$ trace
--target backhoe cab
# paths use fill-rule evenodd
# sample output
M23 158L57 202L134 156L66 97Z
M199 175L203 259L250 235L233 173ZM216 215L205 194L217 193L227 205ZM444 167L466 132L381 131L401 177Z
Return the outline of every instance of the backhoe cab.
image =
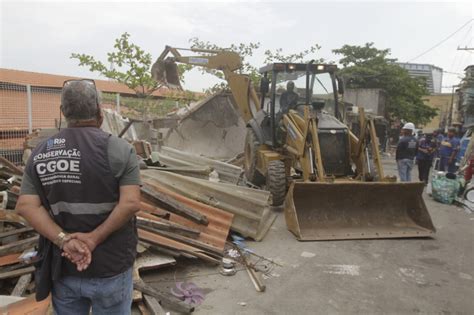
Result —
M343 176L352 175L350 159L350 138L347 126L340 122L339 94L343 93L343 86L336 76L337 65L323 64L310 64L293 63L274 63L261 68L260 102L262 108L249 123L245 152L245 166L247 178L257 184L265 184L272 193L274 205L282 205L287 187L286 179L290 176L291 168L296 171L296 177L307 181L324 180L328 176ZM280 183L281 179L285 180L284 186ZM322 145L325 150L319 150Z

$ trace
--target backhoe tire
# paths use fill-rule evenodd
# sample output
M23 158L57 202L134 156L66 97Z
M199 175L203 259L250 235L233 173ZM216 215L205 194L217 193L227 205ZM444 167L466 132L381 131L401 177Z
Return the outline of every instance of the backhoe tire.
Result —
M285 199L287 187L285 165L281 160L269 161L266 180L266 188L272 195L272 206L278 206L282 205Z
M265 183L263 175L257 170L257 157L260 144L255 133L252 128L247 128L247 132L245 142L244 157L245 157L244 161L244 165L245 173L247 179L254 184L259 186Z

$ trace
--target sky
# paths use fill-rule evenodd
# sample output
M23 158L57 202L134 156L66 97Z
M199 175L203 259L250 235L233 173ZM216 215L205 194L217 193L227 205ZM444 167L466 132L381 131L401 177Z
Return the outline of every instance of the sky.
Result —
M284 53L297 53L316 43L323 47L313 56L337 62L339 56L332 54L332 49L339 48L345 44L362 45L370 41L379 49L391 48L391 57L404 61L409 61L439 43L467 22L471 22L447 40L413 62L432 64L444 69L443 84L444 92L451 92L451 86L459 83L461 74L466 66L474 63L474 51L459 51L457 47L473 47L474 9L473 2L398 2L390 1L362 2L332 2L264 1L243 2L237 1L209 2L202 1L182 2L148 2L129 1L125 2L77 1L40 1L0 0L0 67L5 68L93 78L101 78L84 67L79 67L77 60L70 59L71 53L86 53L106 62L107 52L112 51L114 40L124 32L129 32L132 41L157 58L166 45L178 47L190 47L189 39L195 37L225 47L233 43L260 42L261 47L249 60L258 67L263 65L263 50L282 48ZM185 89L200 91L213 85L217 81L212 76L193 71L185 76Z

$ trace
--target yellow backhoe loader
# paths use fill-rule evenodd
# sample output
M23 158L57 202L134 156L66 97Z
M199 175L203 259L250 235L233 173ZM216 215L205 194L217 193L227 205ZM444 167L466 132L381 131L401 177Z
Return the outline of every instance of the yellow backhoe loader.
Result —
M336 76L337 66L330 64L273 63L260 69L262 76L259 96L256 92L248 76L237 72L243 66L240 56L236 53L224 50L182 49L167 46L152 68L152 74L155 79L172 87L180 87L176 63L183 63L222 71L234 98L234 105L248 126L245 147L245 172L247 179L271 192L275 207L283 204L288 229L300 240L320 240L419 237L431 236L435 230L422 197L423 183L397 183L396 178L384 177L373 119L365 118L364 111L360 111L360 135L354 135L343 122L344 109L340 107L343 90L342 81ZM199 55L193 56L181 56L181 50L189 50Z

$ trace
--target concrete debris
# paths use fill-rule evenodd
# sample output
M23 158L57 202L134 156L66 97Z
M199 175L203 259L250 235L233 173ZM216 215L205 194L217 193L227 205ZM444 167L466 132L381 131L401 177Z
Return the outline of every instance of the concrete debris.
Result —
M305 251L301 253L301 257L307 258L311 258L316 256L316 254L309 252L308 252Z
M229 159L239 154L244 146L244 142L246 131L246 125L232 104L234 102L230 93L222 92L211 95L194 106L182 116L177 127L167 130L167 134L164 138L164 145L183 151L216 159Z

